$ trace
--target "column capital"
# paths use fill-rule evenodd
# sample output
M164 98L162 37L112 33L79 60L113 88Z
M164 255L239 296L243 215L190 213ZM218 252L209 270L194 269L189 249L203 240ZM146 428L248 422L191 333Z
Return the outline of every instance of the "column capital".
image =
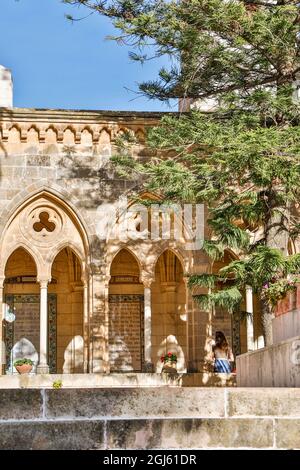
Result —
M140 281L144 286L146 288L151 288L152 281L153 283L154 281L154 277L147 273L142 273L140 277Z
M45 278L38 278L37 281L40 285L41 288L46 288L51 281L51 279Z
M87 286L88 284L88 276L86 273L81 276L81 281L83 285L83 286Z
M0 277L0 289L3 289L4 287L4 285L5 277Z

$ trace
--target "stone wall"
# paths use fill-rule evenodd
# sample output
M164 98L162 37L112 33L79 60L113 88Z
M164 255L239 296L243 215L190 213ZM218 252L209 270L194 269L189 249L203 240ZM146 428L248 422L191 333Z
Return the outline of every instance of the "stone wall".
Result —
M294 310L275 317L272 322L273 336L273 340L274 344L277 344L288 339L296 336L300 336L300 310Z
M181 449L300 449L300 391L295 389L233 389L167 388L127 389L16 390L0 390L0 449Z
M247 353L237 357L237 385L241 387L300 387L300 336L299 336L265 348L256 351Z

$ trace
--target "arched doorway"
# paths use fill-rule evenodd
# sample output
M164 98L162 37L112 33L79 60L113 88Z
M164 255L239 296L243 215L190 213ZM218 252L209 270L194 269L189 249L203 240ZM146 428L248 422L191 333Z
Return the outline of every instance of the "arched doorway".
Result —
M111 265L109 291L109 351L110 371L117 372L135 371L140 372L143 370L144 357L144 340L143 336L144 324L144 305L143 286L140 282L140 271L138 263L132 254L127 250L123 248L115 257Z
M36 371L39 359L40 343L40 288L37 279L37 269L36 264L32 256L24 248L17 248L8 258L5 268L4 295L4 303L3 340L5 348L4 360L6 373L12 373L16 372L13 366L14 361L25 357L32 360L34 363L33 371ZM50 324L55 324L56 320L55 298L48 296L48 331ZM49 348L48 360L52 365L51 371L55 372L55 356L56 338L54 329L52 340L54 343L54 348Z
M56 299L56 307L57 311L56 320L56 367L57 373L83 373L84 351L83 326L83 293L82 270L80 262L76 254L68 247L60 251L55 258L52 265L52 280L55 280L49 285L48 292L49 296L54 295ZM50 326L54 329L54 325Z
M155 273L155 281L152 285L152 347L153 361L156 371L160 373L162 366L160 359L161 355L171 352L176 354L178 359L177 370L181 372L186 371L187 343L187 323L186 300L186 289L183 277L183 271L181 263L176 254L170 250L166 250L159 258L156 264Z

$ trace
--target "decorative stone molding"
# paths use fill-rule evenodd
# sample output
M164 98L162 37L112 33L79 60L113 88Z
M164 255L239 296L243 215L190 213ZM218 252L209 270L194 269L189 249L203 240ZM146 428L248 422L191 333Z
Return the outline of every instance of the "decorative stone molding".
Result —
M146 272L142 272L140 276L140 281L144 286L146 288L151 288L151 284L155 281L155 278L150 274Z
M43 289L47 288L48 284L51 282L51 278L49 279L50 278L39 277L38 279L37 277L37 281L40 285L40 288L44 288Z
M1 123L1 113L0 116L0 132L3 142L18 143L37 143L41 144L48 143L50 133L52 132L51 143L58 144L65 144L87 145L84 139L89 131L91 144L104 144L111 143L116 137L130 131L136 138L138 145L145 144L145 133L144 124L136 130L133 126L127 125L117 124L109 126L103 125L96 125L90 126L79 124L70 125L66 126L58 122L51 124L47 127L42 123L36 123L22 124L16 123L7 127L5 123ZM156 121L153 125L158 123Z
M61 211L53 204L48 200L43 198L25 208L19 220L19 227L25 238L29 236L35 241L38 246L50 246L59 241L62 235L61 233L66 223L66 219L64 213Z

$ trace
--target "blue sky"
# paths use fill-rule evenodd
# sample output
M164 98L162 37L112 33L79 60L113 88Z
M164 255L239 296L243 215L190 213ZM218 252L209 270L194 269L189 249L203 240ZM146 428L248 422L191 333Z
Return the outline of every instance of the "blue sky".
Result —
M137 82L155 78L158 69L163 62L151 61L144 65L131 62L128 56L129 49L104 38L114 32L110 21L97 15L93 15L82 21L71 24L64 17L65 13L82 16L88 12L84 9L78 10L66 5L61 4L60 0L1 0L0 19L0 64L12 69L14 81L14 107L45 108L86 109L156 111L171 110L168 106L157 101L150 101L143 97L136 98L135 94L125 89L137 90Z

